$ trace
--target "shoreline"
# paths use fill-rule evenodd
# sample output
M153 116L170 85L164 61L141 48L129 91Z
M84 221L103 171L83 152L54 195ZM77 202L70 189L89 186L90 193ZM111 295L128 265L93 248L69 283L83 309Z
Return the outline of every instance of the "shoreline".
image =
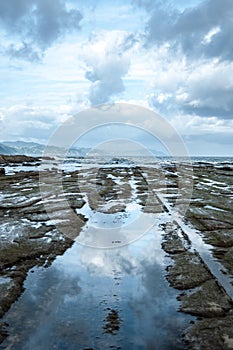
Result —
M58 255L62 255L73 243L72 239L63 236L50 221L42 203L38 184L39 176L38 172L31 171L17 173L13 175L0 175L0 190L3 197L1 201L1 217L6 237L10 232L13 241L2 240L0 264L1 271L0 296L0 319L23 292L23 283L29 270L36 266L49 266ZM210 349L230 348L233 341L233 331L230 326L233 321L233 303L197 253L192 250L192 246L188 238L179 226L171 222L164 226L164 233L161 247L172 260L172 265L167 267L167 278L171 287L181 291L179 297L180 311L197 317L196 321L184 333L184 344L189 349L194 349L199 345L212 347ZM233 276L233 234L231 222L230 188L232 184L232 168L223 165L218 167L194 164L194 187L193 196L185 220L193 225L198 231L203 240L213 247L213 257L220 261L226 274ZM145 177L135 170L134 177L136 177L137 194L141 207L152 213L160 212L164 209L159 202L152 201L152 197L147 195L148 188ZM70 194L68 198L71 206L75 213L85 205L84 197L77 187L78 172L65 173L64 186ZM99 180L100 192L104 201L115 198L120 194L115 189L114 179L106 181L106 173L101 171ZM176 168L165 165L168 197L171 206L177 198L175 198L174 189L177 185L177 177L173 175ZM54 220L61 220L67 216L59 206L59 202L52 199ZM117 168L108 167L107 173L113 174L115 178L119 177L123 170L127 175L127 170L123 168L117 173ZM0 343L7 337L6 326L0 322ZM123 200L130 189L126 186L129 177L125 175L124 190L121 195ZM144 166L143 172L153 176L155 170ZM80 215L84 226L87 219ZM124 207L115 207L120 208L124 213ZM91 187L93 182L88 182Z

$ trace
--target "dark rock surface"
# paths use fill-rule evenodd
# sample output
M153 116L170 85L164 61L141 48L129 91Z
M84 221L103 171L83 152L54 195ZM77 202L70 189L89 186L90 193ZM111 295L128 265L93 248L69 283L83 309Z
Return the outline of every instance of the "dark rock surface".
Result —
M162 247L170 257L172 261L172 265L167 267L167 279L173 287L182 290L178 298L180 302L180 311L197 316L197 320L184 332L184 339L187 349L209 349L213 350L224 349L233 349L233 302L220 285L211 274L199 256L190 249L188 240L185 244L186 236L179 231L175 224L171 225L168 231L165 226L165 232ZM193 196L189 205L185 220L188 225L191 222L198 231L204 242L208 243L212 247L213 259L217 259L222 264L224 273L233 276L233 225L232 216L233 212L232 201L233 186L232 169L232 164L225 166L216 166L212 164L204 163L194 164L194 185ZM174 205L177 197L172 195L171 187L168 187L170 205ZM172 178L173 184L176 178Z
M50 200L50 211L47 213L43 204L39 184L39 173L30 171L2 177L0 183L0 192L2 195L0 205L0 218L1 222L0 239L1 243L0 248L0 279L3 279L0 285L0 319L15 300L19 297L23 290L23 283L29 270L35 266L49 266L56 257L63 254L73 243L72 238L64 235L53 223L51 219L63 221L72 230L72 225L66 212L61 211L60 202L48 189L48 197L53 197ZM67 196L74 214L76 208L83 206L85 202L80 194ZM70 178L64 179L64 184L69 192L77 192L76 179ZM4 324L0 324L0 341L4 339L6 335L6 328ZM81 226L73 229L74 239L80 231ZM85 220L78 221L84 225Z
M73 240L79 233L87 218L77 214L76 210L82 208L85 203L80 188L86 193L92 208L101 212L110 213L124 211L134 192L128 180L134 178L136 186L134 194L145 213L165 213L165 209L155 194L158 191L166 194L170 204L178 203L177 192L179 176L175 165L163 165L165 180L160 171L149 167L136 168L100 168L97 176L92 176L92 170L80 172L75 171L63 177L63 185L68 194L66 199L75 215L79 215L82 223L77 229L63 206L61 193L47 193L46 202L50 204L46 211L40 193L38 172L25 172L1 177L0 185L1 197L0 209L1 228L0 237L1 241L0 252L0 278L5 278L4 283L0 284L0 318L23 291L23 283L29 269L35 266L49 266L55 258L73 244ZM167 279L172 287L179 290L180 311L199 317L183 334L187 349L233 349L233 307L232 302L223 289L214 278L198 254L192 249L190 241L183 231L174 222L163 226L162 248L168 256L171 263L166 269ZM194 165L194 191L186 217L186 221L193 224L205 242L212 246L213 256L221 262L227 274L233 274L233 255L232 194L233 182L231 165L216 167L206 162ZM113 335L119 330L121 322L117 310L109 309L105 319L104 331ZM20 156L0 156L0 164L23 163L34 164L39 162L39 158ZM0 322L0 343L6 336L6 325ZM54 225L55 220L61 222L60 227L68 227L69 238L59 230L59 225ZM104 204L108 201L120 199L121 203L105 209ZM92 188L96 189L97 197L92 197ZM51 172L43 174L53 180Z
M19 164L20 163L29 162L34 163L32 162L37 162L41 159L37 157L26 156L24 155L4 155L0 154L0 164L6 164L4 165L15 163Z

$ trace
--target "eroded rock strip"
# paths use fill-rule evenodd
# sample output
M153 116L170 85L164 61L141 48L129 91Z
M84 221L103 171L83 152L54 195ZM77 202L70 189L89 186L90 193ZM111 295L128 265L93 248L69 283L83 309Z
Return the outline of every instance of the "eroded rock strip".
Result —
M225 290L233 301L233 289L232 280L230 276L226 275L222 269L222 265L217 261L213 259L210 249L210 246L204 243L199 233L189 225L187 225L182 221L183 220L176 215L175 221L178 226L183 230L191 243L194 250L196 250L204 262L208 267L208 268ZM172 209L168 202L161 196L159 194L159 198L163 204L167 209L169 213L172 213Z
M1 221L0 234L1 245L0 246L0 319L15 300L19 297L23 290L23 283L29 270L35 266L49 266L57 255L61 255L73 244L73 240L65 235L57 229L56 222L69 226L69 230L72 235L72 223L70 222L66 212L62 207L62 194L52 194L48 188L47 193L42 198L39 186L39 173L35 171L33 172L20 172L14 175L10 175L2 177L0 183L1 202L0 207L0 217ZM64 177L64 186L67 191L67 200L74 213L76 209L84 205L84 201L81 194L78 191L77 183L75 179L71 177ZM0 322L0 344L7 335L5 325ZM44 201L49 202L49 212L45 210ZM77 227L74 227L76 237L77 235ZM84 225L85 219L83 218L82 224Z
M164 224L164 232L163 236L162 247L168 254L172 261L172 265L167 267L167 278L171 286L181 291L179 296L180 306L179 310L198 317L194 324L187 329L184 333L184 340L189 349L230 349L232 344L233 336L232 321L233 323L233 304L232 300L219 282L211 272L209 268L199 255L193 248L192 242L187 235L176 222Z

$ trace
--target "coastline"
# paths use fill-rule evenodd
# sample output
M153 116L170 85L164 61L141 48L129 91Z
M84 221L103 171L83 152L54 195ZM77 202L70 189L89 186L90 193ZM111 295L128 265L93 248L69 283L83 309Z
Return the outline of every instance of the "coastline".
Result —
M1 175L0 182L2 224L0 266L1 270L0 285L0 318L8 311L14 301L20 296L24 289L23 284L29 270L36 266L49 267L57 256L62 254L73 244L73 240L61 234L48 216L42 202L38 183L39 179L39 171L25 171L10 175ZM171 287L181 291L179 297L180 311L197 317L196 321L184 332L184 345L189 349L194 349L201 344L215 349L231 347L233 336L231 326L233 319L233 303L219 283L210 272L208 268L197 253L192 250L192 245L182 229L173 222L169 222L163 226L164 233L161 247L173 262L171 266L166 266L167 273L166 277ZM232 167L226 164L214 165L202 163L194 163L194 190L185 221L192 224L199 233L203 240L212 246L213 258L218 260L222 264L225 274L232 276L233 256L232 251L233 247L231 211ZM136 180L137 197L143 210L153 213L161 213L164 209L162 205L148 194L147 179L140 174L146 174L153 177L156 171L147 166L134 170L133 175ZM113 200L119 196L119 189L115 188L114 178L106 181L106 174L112 173L116 179L124 173L124 188L121 199L126 199L131 190L126 186L129 179L128 170L122 166L119 170L116 166L100 172L99 185L101 190L100 194L104 200ZM76 214L86 203L83 195L77 186L79 171L71 171L64 173L63 184L67 191L70 205ZM178 200L175 194L178 176L173 176L176 172L175 165L167 164L162 167L166 174L168 199L171 206ZM56 198L50 198L54 222L67 219L65 211L60 207ZM7 338L6 324L0 323L0 342ZM26 160L23 156L22 162L28 161L37 168L39 159L30 157ZM78 213L84 225L79 227L80 232L88 219ZM19 157L12 162L12 155L8 163L19 163ZM124 212L124 208L115 206L117 210ZM84 175L88 177L90 173L90 169ZM94 185L88 181L89 186Z

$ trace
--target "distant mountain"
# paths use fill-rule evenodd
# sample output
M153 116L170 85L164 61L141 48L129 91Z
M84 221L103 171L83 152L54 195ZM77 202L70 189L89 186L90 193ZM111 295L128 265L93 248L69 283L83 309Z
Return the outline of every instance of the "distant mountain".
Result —
M32 156L37 157L42 156L46 147L46 145L41 144L33 142L15 141L16 142L10 141L6 141L8 142L2 142L0 145L0 154L14 154ZM80 157L84 157L88 152L90 148L71 148L68 152L68 156ZM62 150L63 149L55 146L50 146L48 150L51 155L55 156L61 154Z
M12 147L6 145L2 143L0 143L0 154L9 155L14 155L15 153L15 149Z
M17 141L13 142L8 141L0 143L0 154L9 155L15 155L13 154L38 157L42 156L46 147L47 146L39 143L31 142ZM105 156L106 154L111 155L111 149L95 149L91 150L90 148L79 148L71 147L68 152L68 157L85 157L90 151L90 156L92 157ZM63 149L55 146L50 146L48 149L48 153L50 153L50 156L54 157L58 156L62 154ZM152 154L156 156L165 156L165 153L157 149L158 150L151 150ZM140 152L136 150L131 150L131 153L128 154L128 156L140 156ZM117 155L119 150L114 150L112 155ZM124 148L122 155L126 156L126 150ZM141 156L145 156L143 152Z
M41 156L43 152L45 147L44 145L32 142L17 141L15 142L3 142L2 144L7 147L9 147L14 150L14 154L24 155L33 156Z
M7 145L7 146L23 148L24 147L35 147L39 145L40 146L44 146L41 144L33 142L17 141L6 141L2 143L6 145Z

